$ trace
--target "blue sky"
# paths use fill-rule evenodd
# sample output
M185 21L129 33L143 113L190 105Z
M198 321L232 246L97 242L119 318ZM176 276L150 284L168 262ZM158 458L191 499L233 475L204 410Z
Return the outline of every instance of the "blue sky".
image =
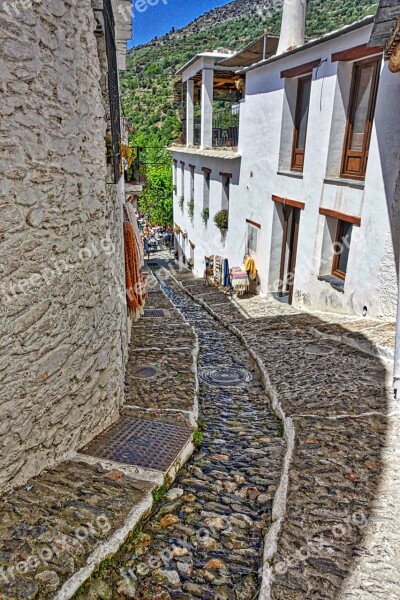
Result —
M173 26L177 29L186 25L197 17L214 8L225 4L230 0L133 0L134 22L134 45L138 45L146 42L157 36L161 36L169 32ZM127 45L131 47L132 43Z

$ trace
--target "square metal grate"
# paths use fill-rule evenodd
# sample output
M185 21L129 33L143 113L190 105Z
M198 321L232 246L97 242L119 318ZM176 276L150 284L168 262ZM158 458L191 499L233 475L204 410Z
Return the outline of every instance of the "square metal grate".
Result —
M89 444L80 451L84 454L131 465L154 469L165 472L171 465L180 453L191 437L193 432L189 427L183 427L172 424L145 420L123 414L117 423L98 436Z
M168 312L162 309L145 309L144 312L143 317L146 318L160 318L164 317L168 315Z

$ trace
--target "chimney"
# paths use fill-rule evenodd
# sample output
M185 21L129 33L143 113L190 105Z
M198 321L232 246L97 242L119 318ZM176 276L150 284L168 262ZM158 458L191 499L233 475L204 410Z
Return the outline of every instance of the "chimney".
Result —
M306 5L306 0L284 0L280 38L277 53L278 55L304 44L305 42L305 27Z

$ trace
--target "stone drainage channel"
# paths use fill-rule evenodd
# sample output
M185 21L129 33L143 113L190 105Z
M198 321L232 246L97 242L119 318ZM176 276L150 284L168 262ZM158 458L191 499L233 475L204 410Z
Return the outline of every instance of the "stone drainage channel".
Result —
M219 600L252 600L258 597L261 581L264 537L271 524L272 501L280 480L286 448L281 424L268 408L268 401L257 369L238 339L191 299L174 282L162 283L165 293L195 329L199 338L200 426L203 436L201 448L184 467L171 489L161 499L155 512L97 575L81 593L88 599L125 597L143 600L189 600L195 598Z

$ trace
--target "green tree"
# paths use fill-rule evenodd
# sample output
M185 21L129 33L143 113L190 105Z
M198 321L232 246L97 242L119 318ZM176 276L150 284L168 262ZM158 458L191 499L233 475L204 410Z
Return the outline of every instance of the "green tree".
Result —
M173 220L173 192L172 169L172 160L171 153L161 144L158 137L153 135L138 134L134 139L135 144L141 146L140 159L142 164L146 182L143 191L139 200L139 210L148 214L151 223L162 225L171 225Z

